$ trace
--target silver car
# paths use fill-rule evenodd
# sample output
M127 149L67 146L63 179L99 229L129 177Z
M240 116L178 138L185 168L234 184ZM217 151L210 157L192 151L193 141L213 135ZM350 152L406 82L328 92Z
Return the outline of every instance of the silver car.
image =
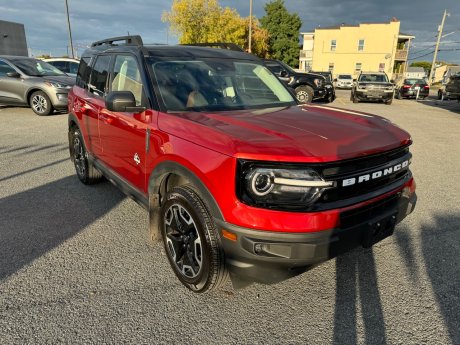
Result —
M68 102L67 99L68 92L75 83L75 78L70 77L66 74L53 66L43 61L32 58L16 56L0 56L0 104L18 106L30 106L37 115L49 115L55 110L66 110Z

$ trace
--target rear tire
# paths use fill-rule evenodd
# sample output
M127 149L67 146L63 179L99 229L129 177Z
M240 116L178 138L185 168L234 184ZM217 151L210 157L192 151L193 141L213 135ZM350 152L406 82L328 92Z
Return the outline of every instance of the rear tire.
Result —
M389 100L385 101L386 106L387 105L391 105L393 100L391 97Z
M228 273L225 266L225 256L219 241L218 230L205 203L191 185L185 185L171 189L166 196L165 201L160 210L159 226L166 254L173 270L177 277L184 286L193 291L199 293L206 292L221 286L228 280Z
M300 86L295 89L296 95L297 100L301 103L311 103L313 99L313 95L314 93L313 89L309 86L302 85L304 86Z
M87 153L80 130L74 127L70 130L72 131L71 142L72 148L70 146L71 158L74 163L76 172L79 179L83 184L89 185L97 183L101 181L103 176L101 172L94 167L94 166L88 159Z
M40 116L45 116L51 114L53 111L53 107L51 103L50 99L45 92L41 91L36 91L30 96L29 101L30 106L35 113Z

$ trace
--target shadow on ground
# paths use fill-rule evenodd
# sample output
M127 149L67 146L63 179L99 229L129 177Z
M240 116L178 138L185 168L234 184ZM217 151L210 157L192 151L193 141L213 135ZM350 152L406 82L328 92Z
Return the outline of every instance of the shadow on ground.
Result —
M0 281L11 275L84 229L87 226L106 214L124 199L124 195L107 182L92 186L83 186L75 176L69 176L35 188L0 199Z
M449 335L452 344L460 344L460 271L459 267L460 245L460 216L456 214L435 215L433 223L422 225L421 230L421 248L423 261L417 263L415 256L416 245L407 228L401 227L395 231L396 242L410 274L410 278L414 284L419 280L419 273L426 271L427 275ZM336 258L336 296L334 326L334 344L357 344L361 342L357 334L357 319L358 315L357 306L360 305L365 335L365 344L388 344L384 319L377 279L374 257L372 249L359 249Z

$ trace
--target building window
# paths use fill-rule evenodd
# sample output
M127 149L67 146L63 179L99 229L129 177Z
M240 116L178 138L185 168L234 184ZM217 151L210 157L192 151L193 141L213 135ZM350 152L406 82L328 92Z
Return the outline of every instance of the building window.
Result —
M364 47L365 41L364 39L360 39L358 42L358 51L364 51Z
M355 70L356 72L360 72L362 68L362 63L356 63L355 66Z
M331 45L330 50L332 51L336 51L336 40L331 40Z
M329 63L328 71L332 73L333 73L334 65L334 63Z

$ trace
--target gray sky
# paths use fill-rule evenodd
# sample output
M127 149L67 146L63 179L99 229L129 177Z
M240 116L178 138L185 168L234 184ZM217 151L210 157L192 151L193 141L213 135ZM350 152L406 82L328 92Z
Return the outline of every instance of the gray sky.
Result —
M393 16L401 20L401 32L416 35L411 52L411 57L417 60L432 60L438 25L441 21L444 8L452 14L446 20L443 34L454 33L442 39L441 51L438 55L439 60L460 63L460 0L414 0L410 1L390 0L285 0L286 7L292 13L298 13L303 23L301 31L310 31L319 26L337 25L341 23L356 24L363 22L388 22ZM161 21L162 12L170 9L172 0L68 0L71 20L73 39L79 53L91 42L109 37L131 34L141 34L145 43L177 43L177 38L167 34L167 25ZM28 45L34 54L50 54L58 56L67 54L68 35L65 11L65 0L0 0L0 20L4 20L23 23L25 26ZM236 8L241 16L249 16L249 0L220 0L221 5ZM253 14L259 18L265 15L264 6L268 1L262 0L253 0Z

